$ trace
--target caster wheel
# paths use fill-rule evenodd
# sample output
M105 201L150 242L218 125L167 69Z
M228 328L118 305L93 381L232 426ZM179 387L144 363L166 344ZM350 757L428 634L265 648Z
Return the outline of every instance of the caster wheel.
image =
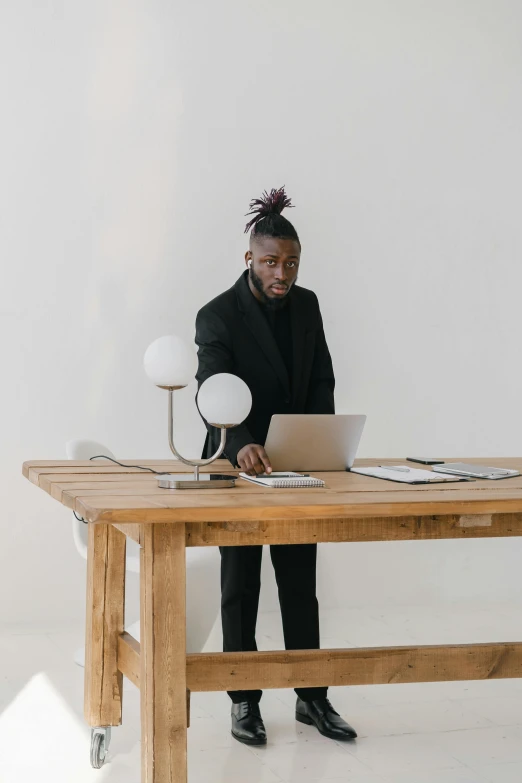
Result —
M110 727L106 728L96 728L91 730L91 737L90 760L91 766L96 769L100 769L104 765L106 758L110 742Z

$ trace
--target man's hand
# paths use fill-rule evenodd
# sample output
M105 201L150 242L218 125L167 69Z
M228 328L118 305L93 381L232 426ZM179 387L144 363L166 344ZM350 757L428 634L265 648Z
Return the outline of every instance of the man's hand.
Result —
M251 476L253 476L264 473L268 474L272 472L272 468L267 454L263 446L253 443L245 446L237 453L237 461L241 470Z

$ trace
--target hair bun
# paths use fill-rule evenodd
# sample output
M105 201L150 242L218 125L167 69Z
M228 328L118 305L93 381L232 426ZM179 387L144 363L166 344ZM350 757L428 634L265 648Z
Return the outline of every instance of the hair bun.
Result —
M293 206L290 199L286 194L284 185L278 189L272 189L269 193L265 190L260 199L253 199L248 206L250 210L247 215L254 215L245 228L245 234L261 220L271 214L280 215L285 208L292 208Z

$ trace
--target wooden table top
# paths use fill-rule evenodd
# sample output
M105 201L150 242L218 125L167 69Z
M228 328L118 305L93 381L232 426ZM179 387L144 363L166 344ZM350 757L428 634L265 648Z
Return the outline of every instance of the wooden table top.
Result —
M491 480L433 485L407 485L346 472L313 473L326 482L325 488L288 489L272 489L239 479L234 489L172 490L158 488L155 474L100 461L78 462L64 460L60 461L30 461L23 464L23 473L26 478L89 522L218 522L236 520L324 519L371 517L423 516L449 514L491 514L522 512L522 476L495 481ZM190 472L190 468L174 460L133 460L120 461L146 466L162 472ZM513 468L522 471L522 458L452 458L445 461L462 461ZM361 459L356 461L356 467L406 463L404 458L391 459ZM205 471L237 474L226 460L218 460Z

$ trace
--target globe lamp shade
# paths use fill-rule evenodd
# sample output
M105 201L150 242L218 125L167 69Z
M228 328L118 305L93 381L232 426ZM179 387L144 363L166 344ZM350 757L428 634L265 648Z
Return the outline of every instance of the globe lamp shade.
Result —
M144 369L150 380L158 387L170 389L182 388L188 385L195 377L197 368L197 359L194 348L179 337L174 335L169 335L157 339L149 345L144 356Z
M217 427L233 427L238 425L246 419L250 411L252 403L252 398L250 390L246 383L235 375L227 373L219 373L208 378L201 386L198 393L197 402L199 410L204 419L210 424Z

